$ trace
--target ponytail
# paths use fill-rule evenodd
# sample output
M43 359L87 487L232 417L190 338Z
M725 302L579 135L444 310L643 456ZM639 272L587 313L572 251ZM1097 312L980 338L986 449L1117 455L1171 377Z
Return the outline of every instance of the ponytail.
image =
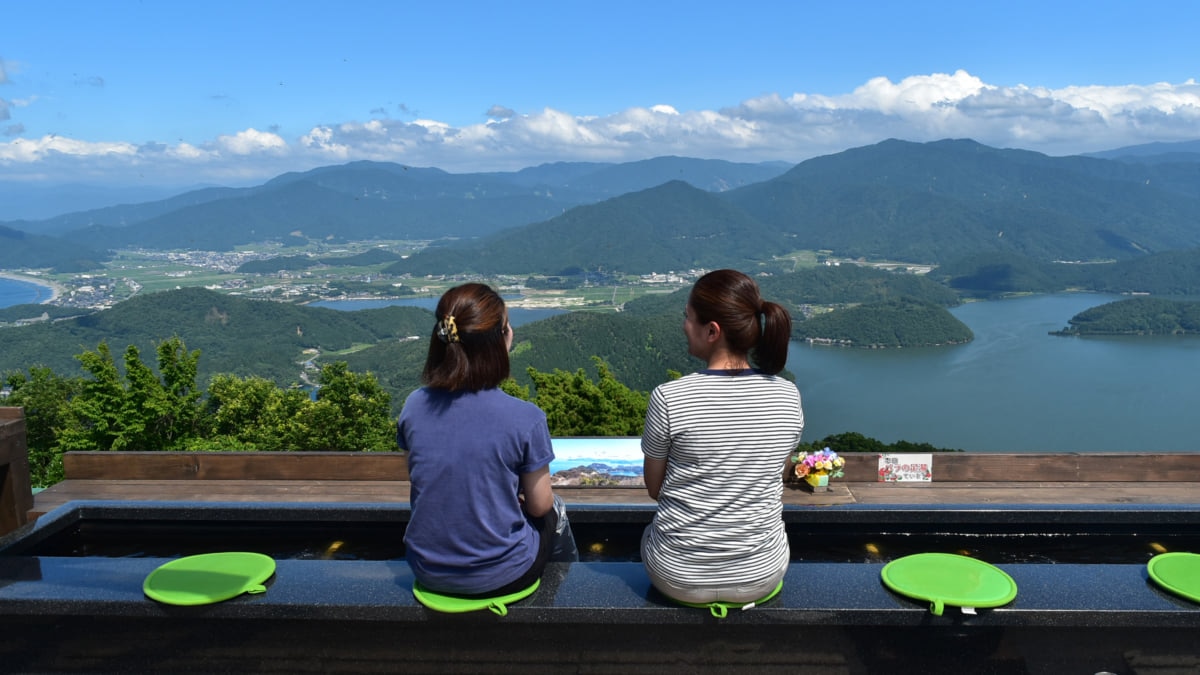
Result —
M760 313L762 329L760 337L751 355L756 367L766 373L774 375L783 370L786 364L791 336L791 318L786 308L774 302L763 301L760 307Z

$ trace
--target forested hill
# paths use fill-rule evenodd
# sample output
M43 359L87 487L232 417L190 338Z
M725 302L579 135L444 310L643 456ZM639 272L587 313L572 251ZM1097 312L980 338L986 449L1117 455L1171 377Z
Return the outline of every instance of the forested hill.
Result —
M791 250L787 239L710 193L697 189L681 181L671 181L661 186L611 199L598 204L578 207L552 219L502 232L477 242L466 242L440 247L431 247L385 269L386 273L419 275L443 273L450 270L492 274L520 274L532 272L552 275L569 268L615 270L631 274L644 274L658 271L741 266L751 259L762 259Z
M757 281L765 298L789 304L795 307L805 304L839 304L872 302L905 297L946 307L956 306L961 302L954 291L924 275L894 273L869 267L848 264L836 266L820 266L791 273L760 277Z
M814 316L798 324L795 330L798 337L818 343L864 348L939 346L966 343L974 338L972 331L942 307L932 304L903 298L864 304Z
M81 373L75 356L106 341L114 353L121 353L129 344L137 347L147 361L153 362L154 346L161 341L178 335L190 350L201 350L200 368L202 384L212 373L230 373L242 376L257 375L286 386L299 380L303 361L316 355L305 350L319 350L327 363L340 351L388 340L397 341L410 336L427 336L432 314L420 308L394 307L347 312L267 301L246 299L197 288L187 288L135 297L106 310L81 317L23 327L0 329L5 348L0 351L0 372L23 370L39 364L66 376Z
M58 272L74 272L94 269L111 256L107 253L78 244L53 237L32 234L0 225L0 269L50 268Z
M1028 151L994 149L966 139L921 143L892 140L805 161L776 179L729 192L723 197L765 224L793 236L794 248L832 249L837 255L940 263L978 253L1009 252L1038 260L1123 259L1160 251L1200 247L1200 163L1146 165L1081 157L1052 157Z
M1091 308L1071 318L1068 327L1051 334L1068 335L1200 335L1200 302L1190 301L1177 301L1145 297L1122 300Z
M1025 292L1054 292L1072 289L1109 293L1146 293L1163 296L1200 296L1200 248L1189 250L1169 251L1126 260L1089 264L1039 261L1015 254L982 254L965 257L940 267L930 275L961 293L981 296Z

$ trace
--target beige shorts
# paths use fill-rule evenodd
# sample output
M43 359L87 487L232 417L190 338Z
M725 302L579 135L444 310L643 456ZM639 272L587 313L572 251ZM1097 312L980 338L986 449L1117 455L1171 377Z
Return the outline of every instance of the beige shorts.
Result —
M665 595L679 601L700 604L712 602L730 602L749 603L760 599L771 593L783 579L788 569L786 560L782 567L766 579L744 584L728 586L714 586L710 585L696 586L681 585L665 580L646 567L647 574L655 588ZM642 560L646 559L645 550L650 525L643 532L641 543Z

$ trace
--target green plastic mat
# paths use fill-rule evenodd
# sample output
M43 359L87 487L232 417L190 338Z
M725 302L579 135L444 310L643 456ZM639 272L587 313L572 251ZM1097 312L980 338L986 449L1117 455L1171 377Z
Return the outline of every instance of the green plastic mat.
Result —
M463 613L487 609L500 616L505 616L508 612L507 605L523 599L536 591L540 585L540 579L525 589L511 594L489 598L466 598L449 594L442 594L426 588L418 582L413 583L413 594L420 603L430 609L446 613Z
M773 598L781 592L784 582L781 580L778 584L771 592L755 601L748 602L733 602L717 601L705 603L693 603L672 599L673 601L685 606L697 608L708 608L714 617L719 618L723 618L727 616L730 609L747 610L764 603Z
M1147 563L1147 571L1152 580L1164 589L1195 602L1200 602L1200 555L1186 552L1167 552L1155 556Z
M181 558L162 564L144 579L143 588L145 595L162 603L185 606L211 604L232 598L245 593L256 594L266 592L265 582L274 574L276 566L274 559L262 554L247 552L224 552L195 555Z
M892 590L905 596L931 603L930 612L941 617L946 605L958 606L969 612L976 608L1002 606L1012 601L1017 593L1017 586L1010 576L991 564L961 555L937 553L924 553L902 557L891 562L884 567L881 574L883 583Z

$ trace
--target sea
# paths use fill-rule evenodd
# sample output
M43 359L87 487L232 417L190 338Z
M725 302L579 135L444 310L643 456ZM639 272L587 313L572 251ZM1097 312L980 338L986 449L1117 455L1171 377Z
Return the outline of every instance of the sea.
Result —
M41 303L52 298L52 290L51 286L5 277L0 277L0 309L16 305Z

